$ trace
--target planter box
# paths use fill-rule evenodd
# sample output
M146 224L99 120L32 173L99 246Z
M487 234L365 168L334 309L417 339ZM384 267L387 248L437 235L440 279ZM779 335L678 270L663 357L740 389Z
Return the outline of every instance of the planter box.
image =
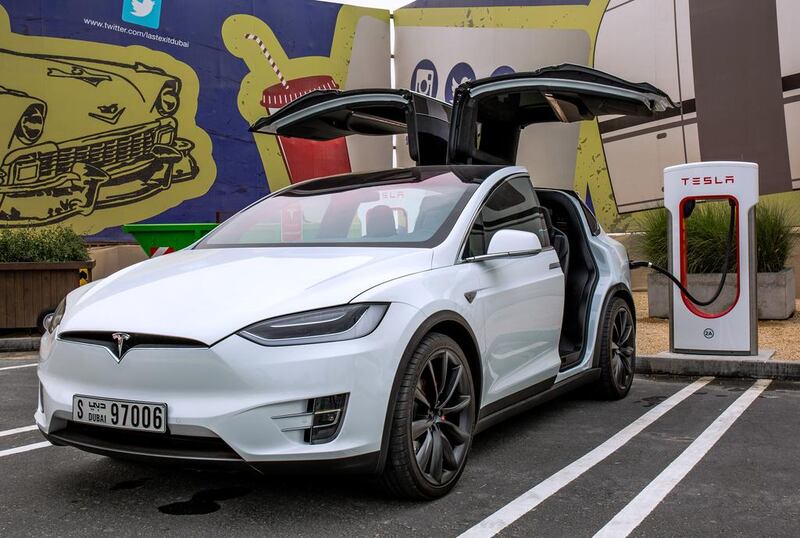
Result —
M80 285L80 270L86 269L91 281L91 270L94 266L94 261L47 263L0 263L0 329L35 328L42 312L52 311L65 296Z
M795 277L793 268L788 268L776 273L757 273L758 319L780 320L790 318L795 313ZM658 273L652 272L648 276L648 316L659 318L667 318L669 314L669 295L673 284L664 276ZM716 290L721 274L689 274L688 285L690 291L699 298L711 297ZM716 301L703 309L709 312L718 312L724 310L735 297L735 275L729 275L722 293Z

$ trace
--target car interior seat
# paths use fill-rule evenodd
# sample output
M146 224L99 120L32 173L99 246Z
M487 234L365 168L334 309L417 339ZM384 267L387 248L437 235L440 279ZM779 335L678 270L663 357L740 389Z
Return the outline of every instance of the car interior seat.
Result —
M366 237L375 238L391 237L397 234L394 216L392 209L386 205L379 205L369 209L366 214Z
M543 207L543 213L547 228L550 241L557 255L563 272L565 276L568 274L569 264L569 242L566 234L552 224L552 217L549 209Z
M429 195L422 200L414 228L413 235L419 240L426 240L436 232L447 217L452 208L451 205L445 197L433 195Z

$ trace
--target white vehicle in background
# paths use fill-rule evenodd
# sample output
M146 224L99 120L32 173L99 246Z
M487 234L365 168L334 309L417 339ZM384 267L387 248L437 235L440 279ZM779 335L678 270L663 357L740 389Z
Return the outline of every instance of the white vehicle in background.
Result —
M441 145L442 105L409 92L389 90L327 91L308 94L252 127L256 131L318 139L355 134L407 134L418 154L448 159L453 163L330 177L292 185L248 207L187 250L149 260L72 292L49 319L41 347L40 398L35 420L49 441L111 456L167 461L239 463L262 469L280 466L381 473L390 489L404 498L433 499L448 493L461 475L475 433L564 391L591 382L604 397L624 398L634 378L635 320L625 248L604 233L589 209L572 192L536 188L524 167L512 166L519 130L532 122L586 120L598 114L647 114L670 105L667 97L650 85L629 83L587 68L563 66L468 83L458 88L447 145Z

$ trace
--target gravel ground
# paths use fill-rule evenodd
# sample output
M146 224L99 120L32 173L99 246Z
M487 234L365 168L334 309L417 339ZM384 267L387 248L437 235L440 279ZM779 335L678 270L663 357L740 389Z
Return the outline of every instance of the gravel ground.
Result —
M797 311L792 318L782 321L759 321L759 348L776 349L775 359L800 361L800 299L797 303ZM641 355L650 355L669 350L669 320L647 317L648 307L647 292L634 292L637 315L637 353Z

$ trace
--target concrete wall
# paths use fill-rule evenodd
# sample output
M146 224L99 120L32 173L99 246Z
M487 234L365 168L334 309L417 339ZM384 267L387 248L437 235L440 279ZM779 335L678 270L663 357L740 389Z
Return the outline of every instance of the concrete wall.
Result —
M796 311L795 301L797 293L795 283L795 274L791 268L775 273L757 273L757 311L759 320L784 320L790 318ZM653 272L648 275L648 313L649 317L669 318L669 297L673 290L672 284L664 275ZM688 288L694 297L705 298L710 297L716 292L722 275L718 274L688 274ZM734 278L727 278L719 298L709 305L701 308L705 313L720 313L732 305L736 299L736 282Z
M146 254L138 244L134 245L120 245L91 247L89 250L90 257L96 261L96 265L92 272L92 276L93 280L103 278L119 270L144 260L147 259Z

